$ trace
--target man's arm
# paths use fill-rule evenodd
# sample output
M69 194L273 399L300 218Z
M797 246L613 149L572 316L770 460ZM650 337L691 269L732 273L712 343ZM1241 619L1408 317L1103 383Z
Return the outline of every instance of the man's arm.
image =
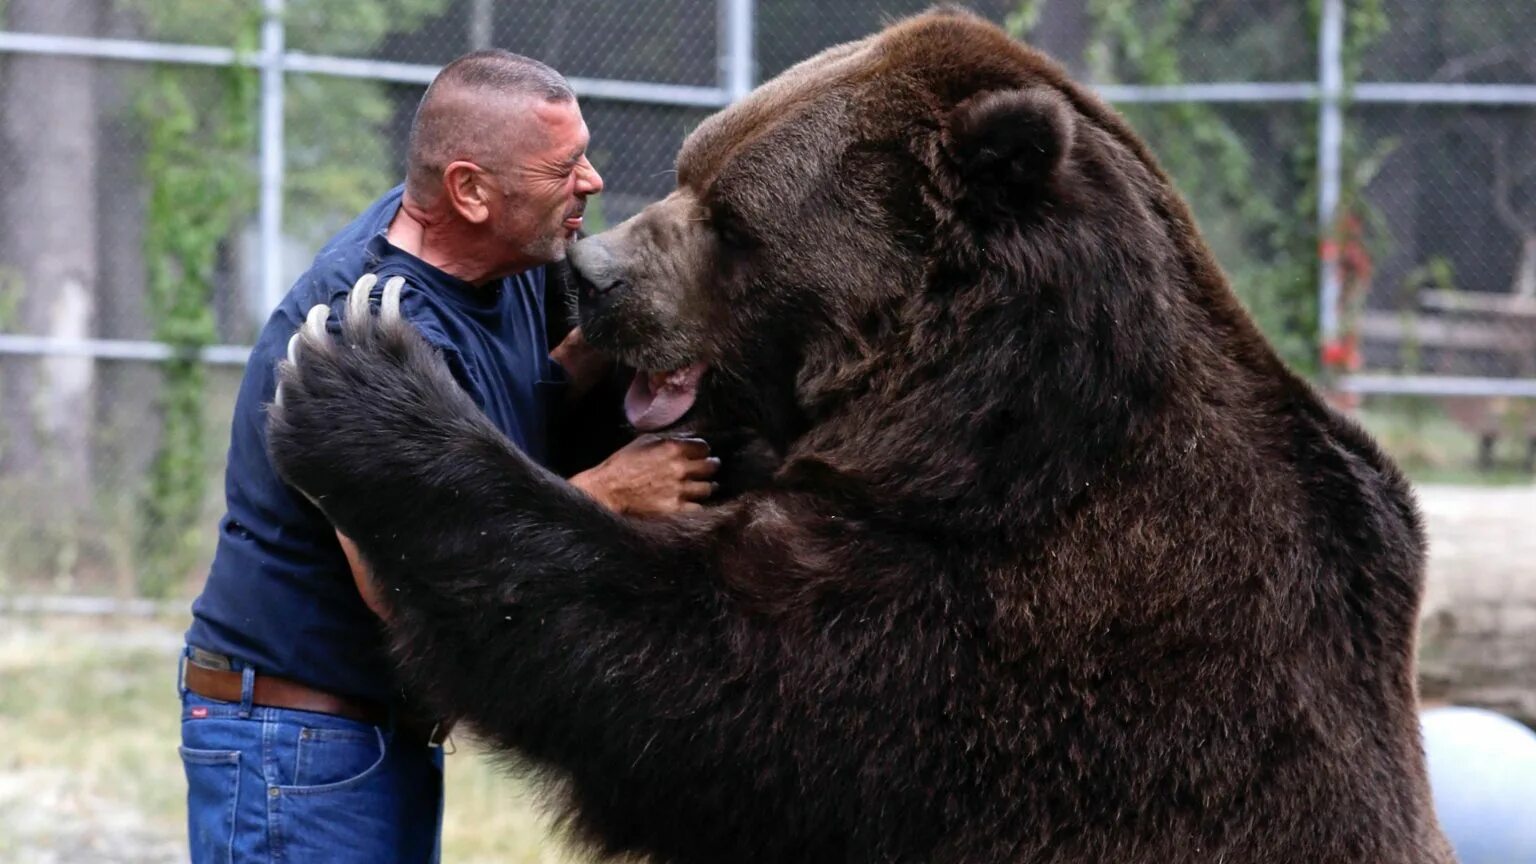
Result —
M336 535L346 558L356 587L365 603L374 614L382 619L389 620L388 608L381 600L367 568L354 542L348 537L337 530Z

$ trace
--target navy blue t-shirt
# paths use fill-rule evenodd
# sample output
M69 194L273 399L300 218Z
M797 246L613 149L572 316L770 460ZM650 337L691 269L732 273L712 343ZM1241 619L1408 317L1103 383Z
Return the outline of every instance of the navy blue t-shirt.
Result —
M320 302L341 310L352 285L363 273L404 277L401 312L442 355L456 378L498 428L535 460L545 461L548 406L563 388L563 373L549 357L544 316L545 273L542 267L478 287L462 281L387 243L386 232L399 207L403 189L397 186L326 245L269 318L251 354L236 404L226 472L226 514L220 524L217 548L205 588L192 607L194 621L186 636L189 644L237 658L264 673L292 679L335 693L386 702L396 694L385 655L381 625L361 599L330 523L312 504L278 478L267 455L266 408L274 396L276 365L310 308Z

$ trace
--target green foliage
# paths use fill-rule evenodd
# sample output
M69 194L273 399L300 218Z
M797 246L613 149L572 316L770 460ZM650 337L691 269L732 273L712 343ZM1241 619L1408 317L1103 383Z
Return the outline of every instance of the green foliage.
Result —
M1229 274L1236 292L1287 363L1307 373L1317 371L1318 263L1316 112L1303 106L1221 107L1206 102L1121 105L1121 110L1149 144L1195 212L1210 246ZM1316 59L1312 49L1305 64L1297 64L1296 49L1316 44L1322 0L1311 0L1304 9L1282 3L1265 5L1214 0L1086 0L1093 31L1085 56L1093 80L1173 87L1196 80L1287 80L1308 73ZM1389 27L1382 0L1350 0L1346 8L1345 70L1348 81L1357 77L1361 56ZM1360 194L1387 151L1346 138L1343 198L1362 220L1371 221ZM1005 24L1016 36L1028 32L1040 15L1040 0L1023 0Z
M1044 8L1045 0L1020 0L1018 7L1004 18L1003 27L1010 37L1017 39L1023 38L1037 25Z
M0 332L9 332L17 323L24 287L22 274L14 268L0 266Z
M285 37L289 50L345 55L370 52L389 33L413 31L445 8L447 0L287 0L285 7ZM132 10L143 23L145 33L160 41L237 46L254 37L251 20L261 18L261 0L116 0L119 4Z
M391 92L399 86L358 79L289 74L285 94L286 157L284 198L286 230L313 243L319 242L401 179L394 161L395 145L388 127L397 106ZM414 31L446 9L449 0L288 0L286 39L291 50L340 55L372 55L390 33Z
M587 200L584 213L583 230L587 235L597 234L607 229L608 222L604 207L604 200L600 194Z
M394 110L386 85L370 81L332 77L291 75L287 77L285 110L286 118L284 209L285 230L316 244L399 181L393 162L394 145L386 131Z
M291 73L285 77L285 231L315 243L399 181L388 130L395 108L389 84L373 81ZM414 30L446 9L449 0L288 0L285 9L285 39L289 50L350 56L372 54L389 34ZM131 4L155 39L212 44L255 44L260 3L255 0L119 0Z
M144 496L136 545L141 593L161 597L175 588L197 562L206 525L202 524L208 443L204 423L206 392L205 369L195 358L198 349L214 342L213 293L221 253L253 215L256 191L254 174L259 73L253 68L214 69L154 67L134 107L146 141L144 172L151 189L144 236L153 337L177 348L178 356L165 364L160 409L162 429ZM394 111L387 84L360 80L291 75L285 79L286 130L285 227L308 235L326 229L337 214L354 214L396 181L387 127ZM285 30L289 49L344 54L371 52L389 32L415 28L444 8L448 0L289 0ZM248 57L258 46L261 6L251 0L119 0L135 11L147 36L164 41L230 45Z
M144 167L150 186L144 233L149 312L155 339L172 345L178 354L162 366L161 435L151 467L137 542L139 590L147 596L166 596L196 562L205 481L204 370L196 352L216 339L212 302L221 247L252 210L254 195L250 161L255 135L257 72L240 66L195 74L184 68L154 67L135 107L146 134ZM247 17L248 45L253 39L256 21Z
M1424 264L1412 270L1404 277L1401 306L1398 316L1403 328L1403 336L1399 349L1399 367L1403 374L1418 373L1422 368L1422 347L1418 334L1417 298L1425 290L1457 291L1457 283L1454 266L1450 260L1443 256L1434 256Z
M1346 4L1346 16L1343 51L1343 60L1346 83L1360 80L1363 58L1366 51L1391 30L1391 23L1384 6L1385 0L1349 0Z
M1424 290L1456 291L1457 287L1454 266L1445 256L1434 256L1423 265L1409 272L1404 278L1404 291L1405 303L1410 303Z
M1208 103L1182 102L1167 104L1122 106L1122 111L1152 147L1199 217L1208 242L1231 276L1236 292L1282 355L1291 365L1308 370L1314 365L1317 314L1315 260L1315 192L1294 193L1315 171L1297 156L1311 153L1312 119L1284 126L1272 123L1270 131L1292 155L1276 167L1257 165L1252 148L1222 110ZM1096 79L1107 82L1129 80L1144 84L1168 86L1187 83L1182 54L1191 42L1191 20L1200 4L1193 0L1164 0L1159 4L1128 0L1088 0L1095 36L1087 56ZM1275 203L1292 198L1290 209Z

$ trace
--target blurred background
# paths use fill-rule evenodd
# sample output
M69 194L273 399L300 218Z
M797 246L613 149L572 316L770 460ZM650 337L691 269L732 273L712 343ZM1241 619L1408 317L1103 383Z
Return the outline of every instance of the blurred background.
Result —
M0 0L0 740L0 860L181 860L181 772L175 756L174 656L213 547L230 410L248 345L268 311L324 239L400 178L406 133L414 105L439 65L472 48L499 46L547 61L569 77L580 96L607 191L588 210L589 230L621 220L667 192L676 147L699 120L796 61L927 6L916 0L180 0ZM1285 358L1376 434L1416 481L1434 546L1421 646L1425 694L1536 722L1536 34L1534 0L1290 0L974 0L969 6L1053 55L1123 110L1178 182L1243 300ZM451 762L446 860L543 860L560 854L513 783L465 746Z

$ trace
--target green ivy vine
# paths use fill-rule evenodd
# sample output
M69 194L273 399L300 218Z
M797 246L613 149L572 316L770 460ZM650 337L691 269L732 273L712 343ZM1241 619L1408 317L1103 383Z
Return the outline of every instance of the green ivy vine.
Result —
M150 71L135 107L145 133L144 171L149 187L144 243L148 282L148 311L153 324L153 339L172 345L176 356L163 364L159 409L161 432L144 493L137 548L139 591L148 596L164 596L174 590L197 563L207 476L205 429L206 372L197 352L215 341L216 331L212 307L220 250L254 207L255 187L252 166L256 132L258 73L244 66L195 71L159 65ZM252 16L236 49L246 53L253 49L260 20ZM215 99L192 88L217 87Z

